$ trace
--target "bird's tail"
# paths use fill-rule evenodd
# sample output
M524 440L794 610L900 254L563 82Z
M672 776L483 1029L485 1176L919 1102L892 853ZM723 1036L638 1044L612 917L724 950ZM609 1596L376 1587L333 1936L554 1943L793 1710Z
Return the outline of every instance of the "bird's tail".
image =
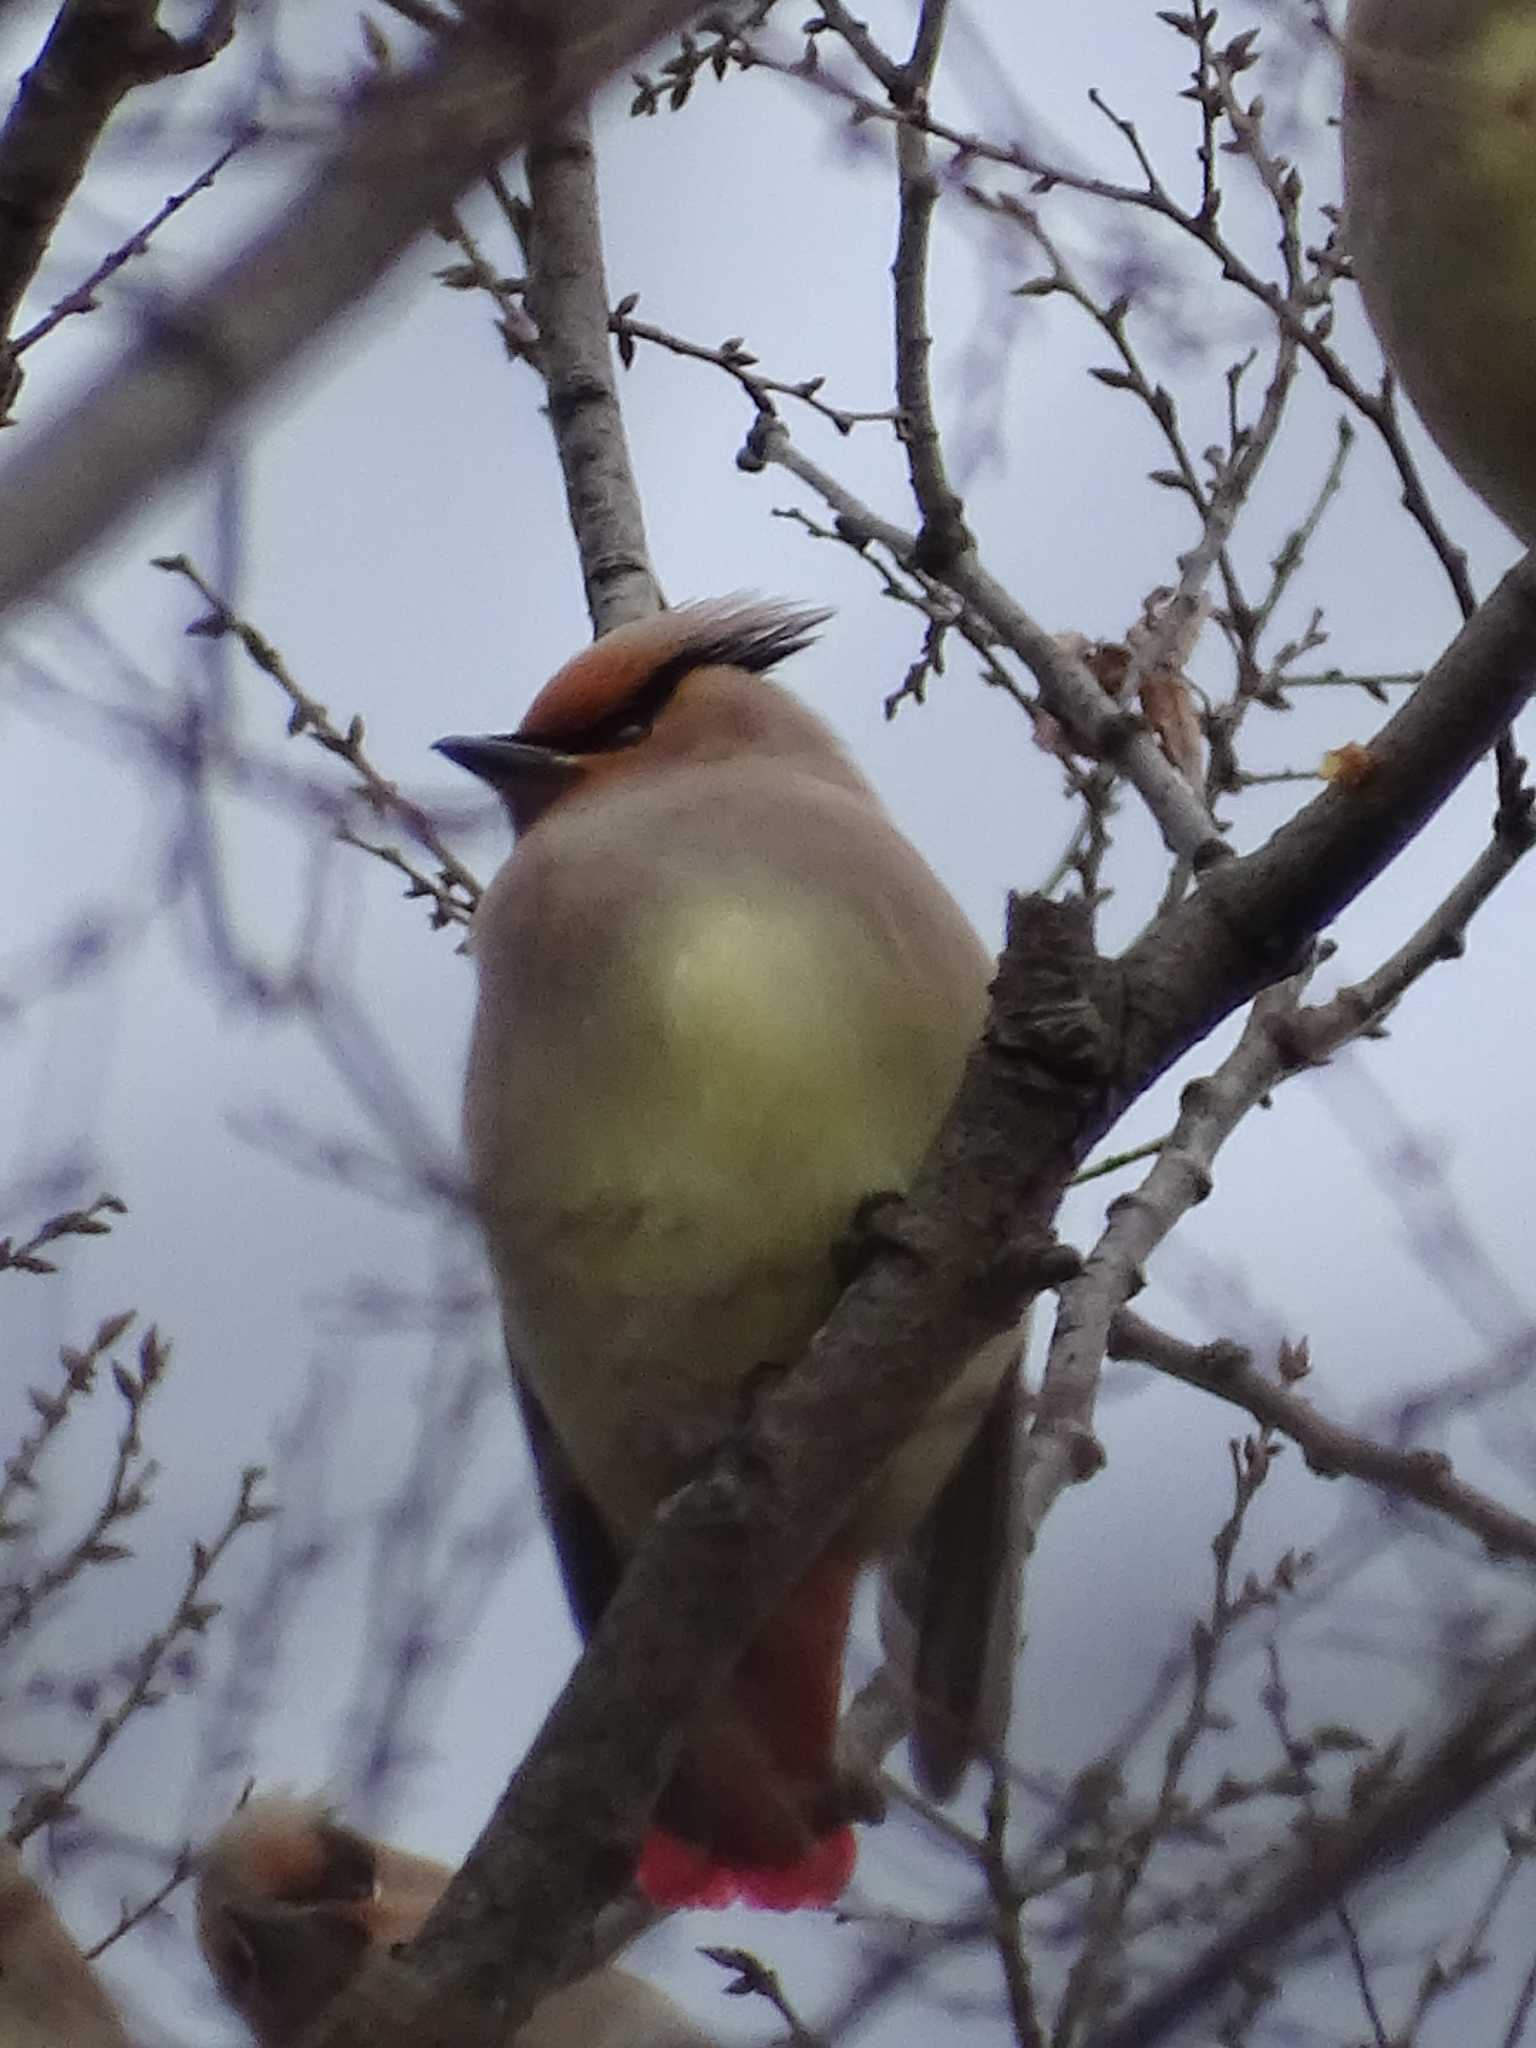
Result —
M836 1768L835 1739L844 1650L859 1559L833 1549L806 1574L746 1653L723 1700L691 1741L658 1809L658 1822L645 1843L636 1877L645 1895L657 1905L718 1907L737 1902L778 1910L832 1904L851 1878L857 1850L849 1823L860 1803Z

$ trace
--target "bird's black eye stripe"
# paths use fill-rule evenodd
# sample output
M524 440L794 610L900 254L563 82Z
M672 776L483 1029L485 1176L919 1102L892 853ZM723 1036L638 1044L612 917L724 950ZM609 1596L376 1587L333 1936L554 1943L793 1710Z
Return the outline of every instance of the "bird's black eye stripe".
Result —
M617 750L644 740L685 674L698 665L697 657L692 655L661 665L619 705L595 723L574 734L552 736L552 743L571 753L584 754Z

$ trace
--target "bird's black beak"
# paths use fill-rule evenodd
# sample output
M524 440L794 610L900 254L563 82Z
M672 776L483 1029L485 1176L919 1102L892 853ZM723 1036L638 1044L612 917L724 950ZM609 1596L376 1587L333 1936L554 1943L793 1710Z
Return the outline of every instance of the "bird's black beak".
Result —
M455 735L435 741L433 749L504 794L541 785L561 784L573 779L583 765L581 757L559 748L511 734L475 736Z
M500 798L517 836L526 832L579 781L588 765L582 756L556 746L510 734L478 736L450 736L435 742L435 750L487 783Z

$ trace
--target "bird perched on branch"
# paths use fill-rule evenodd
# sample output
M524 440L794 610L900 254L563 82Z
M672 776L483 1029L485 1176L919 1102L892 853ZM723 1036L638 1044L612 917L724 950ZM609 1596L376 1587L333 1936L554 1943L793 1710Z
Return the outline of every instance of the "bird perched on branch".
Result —
M490 784L508 808L517 843L478 910L472 943L481 984L464 1104L470 1170L503 1307L507 1341L573 1610L589 1633L659 1503L700 1469L739 1424L745 1384L763 1367L792 1365L841 1292L838 1250L867 1197L908 1188L945 1114L984 1016L991 962L972 929L825 724L764 673L807 645L825 613L730 598L686 606L609 633L553 677L513 734L439 741L440 751ZM868 1793L833 1757L842 1660L855 1578L864 1559L911 1545L898 1583L917 1626L915 1758L926 1788L951 1792L971 1750L1001 1743L1012 1641L993 1596L1006 1541L1017 1331L979 1353L757 1638L683 1755L640 1863L640 1884L657 1903L824 1904L846 1884L855 1854L848 1821L868 1814Z
M1463 478L1527 544L1536 541L1536 128L1536 11L1527 0L1351 0L1344 38L1345 88L1342 129L1347 246L1372 324L1393 367L1431 434Z
M409 1939L437 1901L453 1872L441 1864L372 1840L340 1824L319 1799L270 1796L249 1800L211 1840L201 1859L197 1900L198 1941L219 1988L252 2029L260 2048L287 2048L350 1981L371 1953ZM619 1969L601 1967L548 1998L509 2042L509 2048L712 2048L712 2042L672 2002L642 1979ZM76 2035L49 2036L50 2048L76 2048ZM95 2048L96 2036L80 2035L78 2048Z

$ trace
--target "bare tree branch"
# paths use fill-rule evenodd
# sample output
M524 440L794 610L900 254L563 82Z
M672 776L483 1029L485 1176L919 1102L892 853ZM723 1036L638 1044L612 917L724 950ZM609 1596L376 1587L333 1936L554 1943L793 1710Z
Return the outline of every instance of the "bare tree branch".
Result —
M951 560L974 549L974 541L965 523L962 501L950 481L935 411L929 368L933 345L927 310L929 254L932 221L939 197L939 182L931 163L927 139L919 127L903 123L897 129L899 216L896 252L893 260L895 373L900 427L913 494L922 517L913 554L919 566L941 572ZM936 61L945 7L939 3L928 7L928 62ZM913 83L905 70L898 73L898 89L910 99Z
M1191 1207L1209 1195L1216 1154L1255 1105L1287 1076L1324 1059L1376 1021L1431 967L1459 953L1466 924L1532 845L1531 792L1520 783L1520 762L1505 787L1492 843L1405 944L1372 975L1320 1006L1305 1008L1299 1000L1312 968L1258 996L1236 1047L1214 1072L1186 1086L1175 1126L1156 1146L1156 1161L1140 1187L1112 1203L1106 1228L1079 1275L1064 1286L1031 1432L1022 1484L1025 1526L1033 1536L1058 1494L1087 1460L1092 1465L1091 1424L1102 1357L1127 1355L1112 1348L1112 1332L1146 1328L1123 1307L1140 1285L1146 1263ZM1465 1493L1437 1453L1403 1454L1416 1485L1438 1488L1435 1504L1447 1512ZM1359 1476L1381 1478L1365 1439L1358 1439ZM1478 1526L1491 1548L1528 1554L1522 1540L1496 1539ZM1493 1527L1529 1526L1488 1502ZM1298 1435L1288 1424L1229 1393L1264 1422ZM1320 1450L1319 1470L1357 1470ZM1443 1483L1430 1481L1421 1468L1426 1459L1441 1467Z
M495 296L511 346L544 372L592 616L600 630L657 602L608 356L644 338L704 358L735 379L760 413L742 467L784 466L834 509L837 537L875 562L888 591L922 615L923 649L897 695L920 696L957 633L1044 727L1026 669L1066 736L1057 753L1068 796L1088 813L1052 887L1077 874L1083 902L1015 904L994 1016L955 1113L913 1197L799 1369L771 1387L713 1472L668 1504L605 1624L432 1926L408 1953L385 1959L312 2034L313 2043L492 2043L503 2048L519 2014L590 1955L592 1916L624 1881L642 1824L689 1720L803 1563L851 1507L849 1475L878 1464L969 1351L1038 1285L1065 1283L1062 1320L1035 1423L1023 1489L1032 1531L1065 1486L1095 1470L1094 1401L1105 1342L1138 1344L1173 1371L1260 1416L1255 1471L1285 1427L1317 1464L1402 1492L1524 1561L1536 1550L1536 1526L1464 1487L1434 1454L1389 1449L1341 1428L1225 1350L1182 1346L1123 1310L1146 1257L1208 1188L1217 1149L1264 1089L1366 1028L1439 958L1532 843L1531 798L1506 748L1492 844L1408 942L1358 985L1309 1011L1299 1005L1318 933L1409 841L1536 683L1536 567L1518 569L1374 742L1351 750L1351 770L1255 853L1239 859L1109 676L1042 629L984 568L951 485L928 376L928 246L946 137L925 115L946 0L923 0L909 59L890 57L840 0L807 23L803 76L837 37L890 99L901 219L894 270L899 412L919 530L886 522L799 452L776 418L773 395L792 395L847 429L817 390L757 377L740 341L707 351L607 310L590 142L555 29L560 0L461 0L461 22L425 0L394 0L440 46L428 67L359 97L331 163L348 215L339 286L329 276L344 220L312 186L295 214L145 341L134 360L152 395L143 448L108 405L125 437L109 490L131 493L162 458L181 462L286 351L357 291L470 180L486 174L518 232L534 227L531 279L500 278L461 227L462 284ZM1122 383L1161 421L1199 528L1162 617L1170 637L1141 640L1138 663L1152 669L1222 580L1233 671L1226 739L1252 704L1282 708L1287 664L1323 642L1320 610L1286 648L1261 650L1300 549L1332 494L1343 452L1250 603L1229 560L1228 538L1287 407L1297 364L1327 333L1329 263L1299 243L1299 188L1233 86L1247 45L1215 43L1216 8L1202 1L1172 26L1194 45L1198 201L1175 222L1214 252L1223 149L1250 159L1282 220L1280 281L1256 277L1279 336L1257 413L1232 366L1220 445L1198 452L1170 395L1124 346ZM1118 1872L1111 1859L1139 1825L1129 1790L1112 1825L1065 1819L1046 1875L1009 1868L1009 1785L999 1769L983 1844L954 1827L989 1888L978 1916L930 1930L928 1956L955 1940L993 1939L1020 2038L1043 2037L1020 1916L1046 1899L1120 1898L1087 1932L1085 1993L1061 2026L1094 2038L1118 2003L1130 1945L1174 1916L1145 1870L1149 1850L1217 1812L1180 1778L1212 1702L1205 1667L1170 1752L1154 1823ZM1046 1235L1063 1186L1098 1139L1168 1065L1249 1000L1255 1004L1235 1053L1190 1089L1143 1185L1118 1204L1084 1273ZM1193 883L1114 964L1093 956L1090 923L1121 774L1132 780ZM233 634L287 693L299 728L363 779L365 800L412 820L411 808L363 753L361 721L337 723L288 676L277 652L194 576L210 607L194 631ZM677 106L702 65L739 63L765 7L712 15L665 66ZM373 1115L389 1117L379 1054L358 1083L345 1007L312 1001L314 1030ZM466 914L474 880L424 831L441 871L375 846L447 918ZM510 135L535 132L532 216L500 184L493 160ZM57 451L35 473L44 523L90 471L59 469ZM1132 125L1110 117L1146 172L1142 216L1175 217ZM1120 347L1131 288L1093 312ZM190 388L194 418L183 444L161 418ZM193 805L209 803L203 754L185 770ZM17 539L0 519L0 594ZM1250 1899L1291 1854L1271 1845ZM1215 1611L1230 1617L1240 1599L1219 1576ZM1239 1516L1222 1533L1226 1574Z
M39 58L26 75L0 135L0 304L0 413L8 411L20 380L8 339L23 295L39 266L64 209L79 184L104 129L119 103L133 88L207 65L232 39L235 15L233 0L214 0L200 29L179 39L157 23L158 0L64 0Z
M646 544L644 522L615 385L606 276L602 246L595 158L588 115L579 110L540 134L527 153L531 205L527 302L540 334L537 362L548 389L550 422L558 450L594 635L655 612L662 602Z
M47 313L14 338L13 347L17 358L35 346L69 318L96 310L100 288L135 258L144 254L158 231L198 196L210 190L224 167L255 140L255 130L246 130L235 137L197 177L167 198L155 214L97 263L86 278L56 301Z
M112 529L139 501L194 463L219 428L363 295L477 176L526 141L535 128L583 102L605 77L695 10L696 0L570 0L558 42L548 36L531 54L512 41L515 12L503 36L464 37L413 73L371 89L359 100L338 142L289 211L211 281L157 319L122 365L0 474L0 611L24 600Z
M1532 792L1522 781L1526 763L1510 752L1500 758L1500 798L1490 842L1467 871L1408 939L1369 976L1338 991L1327 1003L1302 1010L1295 1019L1294 1055L1315 1063L1386 1015L1417 981L1434 966L1461 957L1470 921L1536 843Z
M1264 992L1254 1004L1239 1043L1213 1074L1189 1085L1182 1094L1179 1117L1142 1186L1111 1204L1107 1226L1079 1274L1061 1288L1058 1313L1020 1474L1021 1515L1031 1549L1046 1516L1065 1487L1096 1470L1101 1458L1092 1427L1102 1364L1113 1318L1140 1285L1145 1261L1187 1209L1210 1189L1210 1165L1219 1147L1276 1077L1274 1024L1293 1009L1298 991L1290 984Z
M220 1529L209 1543L194 1542L183 1586L167 1621L148 1638L129 1662L120 1696L114 1705L98 1717L91 1739L77 1759L60 1776L30 1792L12 1822L8 1838L19 1846L35 1830L67 1813L77 1792L104 1755L138 1713L155 1698L156 1685L171 1651L183 1637L200 1635L218 1610L205 1596L207 1583L231 1544L243 1530L270 1516L274 1510L255 1497L265 1474L261 1467L247 1467L240 1476L236 1499Z
M1348 1475L1429 1508L1475 1536L1494 1557L1517 1557L1536 1564L1536 1521L1513 1510L1458 1478L1448 1455L1432 1449L1385 1446L1324 1415L1291 1386L1260 1371L1245 1347L1222 1340L1204 1345L1191 1345L1158 1329L1130 1310L1122 1309L1113 1317L1108 1340L1108 1357L1140 1362L1242 1408L1263 1426L1287 1436L1298 1445L1309 1468L1324 1478Z
M1332 1909L1363 1881L1413 1853L1451 1819L1494 1788L1536 1751L1536 1699L1530 1683L1536 1644L1529 1636L1510 1652L1407 1775L1365 1807L1319 1827L1285 1874L1248 1914L1223 1933L1184 1971L1095 2038L1094 2048L1152 2048L1206 2013L1222 1992L1271 1960L1275 1949Z
M154 566L187 579L210 609L186 631L208 638L228 633L236 638L253 664L275 682L292 707L287 725L289 737L308 737L329 755L345 762L358 778L357 792L377 817L396 820L436 861L436 873L427 873L402 855L398 848L363 839L345 820L337 825L337 837L384 862L406 878L406 896L430 901L434 926L468 925L481 893L479 880L457 857L427 813L379 770L366 750L363 720L355 715L344 729L337 726L325 705L305 691L292 674L279 650L251 623L234 612L185 556L158 557Z
M1215 830L1200 796L1169 761L1138 715L1124 710L1106 693L1082 661L1068 652L985 570L973 552L965 552L932 575L974 611L981 636L1009 647L1034 675L1044 701L1084 753L1113 763L1141 794L1171 850L1187 856L1197 869L1230 858L1231 848ZM904 567L920 570L916 536L878 515L797 447L778 418L758 418L744 452L749 467L776 464L796 476L837 513L840 533L854 544L876 539Z
M1251 991L1279 977L1436 813L1473 764L1490 749L1536 687L1536 560L1517 562L1426 675L1422 685L1361 750L1361 780L1331 784L1251 854L1213 866L1194 895L1158 921L1124 954L1131 1063L1139 1071L1138 1044L1183 1047L1195 1042L1230 1006L1235 982Z

